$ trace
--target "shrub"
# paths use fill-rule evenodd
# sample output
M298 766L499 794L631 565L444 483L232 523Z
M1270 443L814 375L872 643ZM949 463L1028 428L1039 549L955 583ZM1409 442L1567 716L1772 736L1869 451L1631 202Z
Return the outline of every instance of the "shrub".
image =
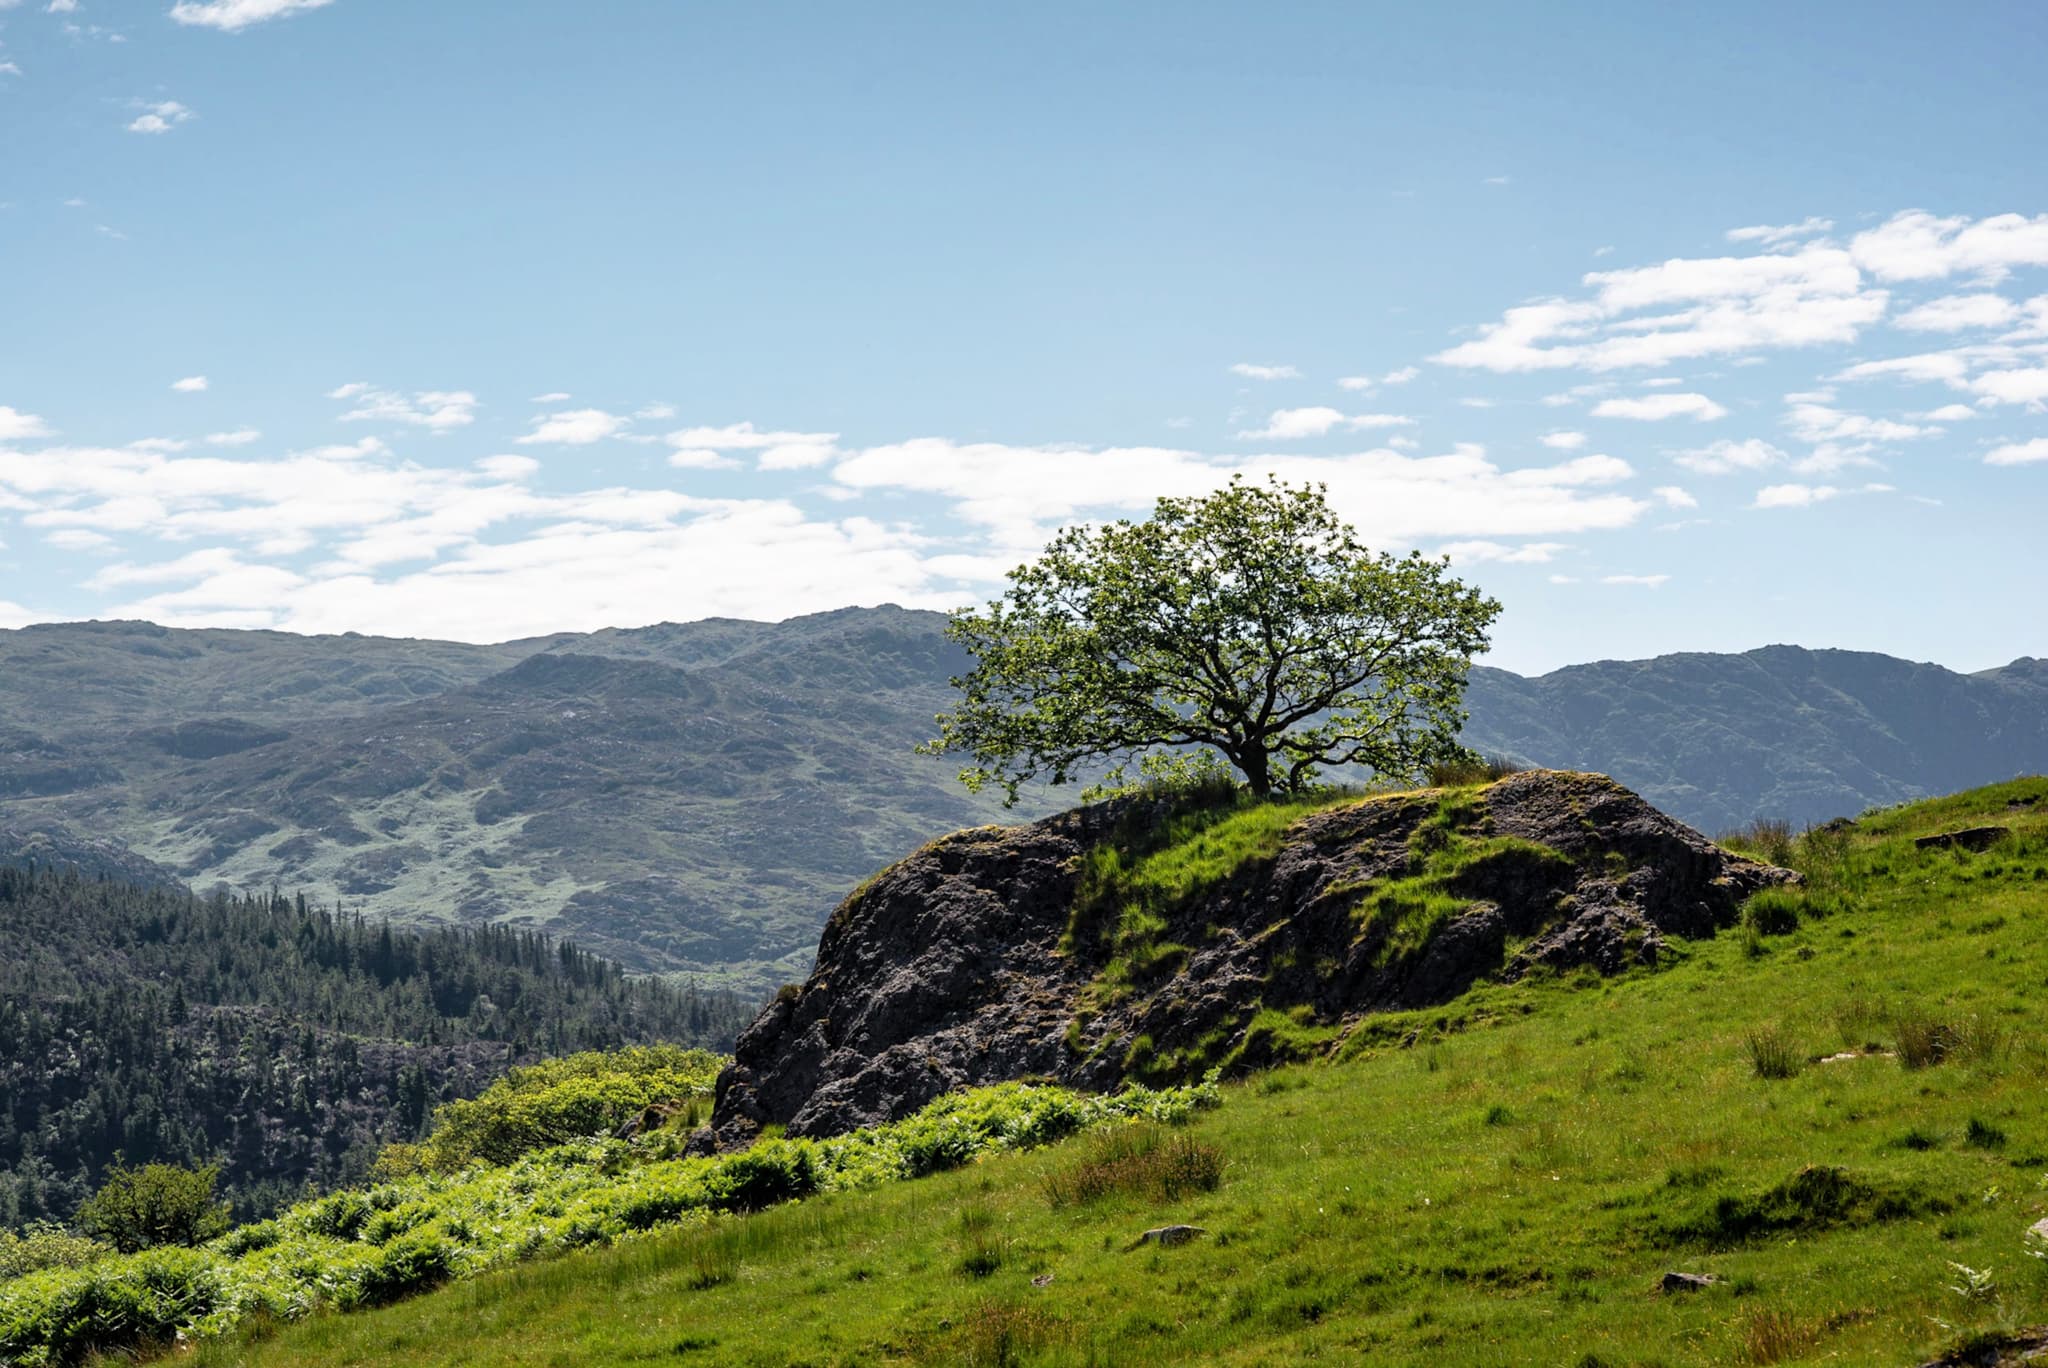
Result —
M514 1070L477 1097L445 1104L434 1112L431 1132L412 1155L394 1156L438 1172L455 1172L475 1163L509 1164L526 1153L614 1130L653 1103L685 1100L710 1093L722 1059L706 1051L672 1046L650 1046L579 1054Z
M112 1166L98 1191L79 1208L78 1222L87 1233L126 1253L164 1245L195 1245L223 1233L230 1223L227 1208L213 1198L218 1169L210 1166L195 1170L162 1164L151 1164L136 1168Z
M1118 1194L1133 1194L1161 1202L1177 1201L1196 1192L1212 1191L1220 1184L1224 1163L1221 1150L1184 1135L1163 1132L1154 1126L1117 1127L1104 1135L1081 1161L1047 1176L1043 1184L1048 1201L1055 1206L1087 1204Z
M1800 892L1781 888L1767 888L1751 896L1743 905L1743 922L1762 936L1776 936L1788 934L1797 929L1806 900Z
M1488 757L1470 753L1433 762L1425 768L1424 777L1428 786L1435 788L1464 787L1490 783L1524 770L1525 766L1504 757L1494 756Z
M1973 1116L1968 1123L1965 1134L1965 1143L1971 1147L1992 1150L2002 1149L2007 1143L2008 1137L2003 1130Z
M96 1262L115 1251L107 1244L69 1232L51 1223L35 1223L17 1232L0 1231L0 1282L46 1269L80 1268Z
M1777 1080L1795 1077L1803 1066L1803 1057L1779 1026L1772 1026L1750 1031L1745 1037L1745 1046L1755 1076L1761 1079Z
M1779 866L1787 865L1794 857L1794 839L1791 825L1786 821L1759 817L1751 821L1747 826L1725 834L1719 838L1718 844L1736 853Z

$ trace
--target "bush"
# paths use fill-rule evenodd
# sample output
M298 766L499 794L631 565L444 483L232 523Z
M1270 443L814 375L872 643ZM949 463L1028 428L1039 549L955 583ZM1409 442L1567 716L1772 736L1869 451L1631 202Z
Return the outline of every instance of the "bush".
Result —
M1151 1125L1115 1128L1104 1135L1081 1162L1047 1176L1043 1186L1049 1202L1056 1207L1090 1203L1118 1194L1134 1194L1160 1202L1172 1202L1197 1192L1213 1191L1220 1183L1225 1162L1221 1150L1184 1135L1166 1133Z
M226 1232L230 1218L227 1208L213 1198L218 1169L212 1166L193 1170L162 1164L150 1164L136 1169L117 1165L110 1169L100 1189L79 1208L78 1222L87 1233L126 1253L166 1245L195 1245Z
M392 1158L391 1169L402 1170L407 1164L449 1174L476 1163L507 1164L538 1150L617 1129L652 1104L710 1095L722 1059L706 1051L672 1046L649 1046L609 1052L589 1052L514 1070L476 1098L448 1103L435 1110L430 1134L420 1145Z
M1756 817L1746 827L1724 834L1717 843L1731 851L1774 865L1784 866L1793 859L1795 847L1793 831L1788 821Z
M1745 1045L1755 1076L1762 1079L1779 1080L1797 1076L1803 1065L1803 1058L1790 1039L1779 1027L1774 1025L1749 1032L1745 1037Z
M83 1267L96 1262L114 1252L110 1246L48 1223L36 1223L17 1233L0 1231L0 1282L50 1268L66 1269Z
M1789 934L1797 929L1807 899L1798 891L1780 888L1767 888L1751 896L1743 906L1743 923L1763 937Z
M1525 769L1521 764L1500 756L1485 757L1475 754L1467 754L1433 762L1425 768L1424 777L1428 786L1434 788L1464 787L1491 783Z

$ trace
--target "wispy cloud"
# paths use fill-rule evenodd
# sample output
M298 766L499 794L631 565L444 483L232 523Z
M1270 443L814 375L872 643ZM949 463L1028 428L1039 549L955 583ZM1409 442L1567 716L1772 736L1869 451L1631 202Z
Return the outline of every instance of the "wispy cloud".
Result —
M181 393L196 393L206 391L209 387L209 378L204 375L193 375L176 380L169 386L173 391Z
M1916 331L1955 332L1973 328L1986 328L2006 325L2020 316L2020 306L2010 300L1993 292L1946 296L1928 301L1901 314L1893 321L1896 327Z
M333 0L180 0L169 10L169 17L180 24L207 27L232 32L257 24L326 6Z
M1704 395L1689 393L1660 393L1637 397L1620 397L1601 400L1591 411L1594 417L1616 418L1643 421L1660 421L1678 417L1689 417L1697 421L1714 421L1726 416L1729 410Z
M1730 242L1755 242L1767 246L1777 246L1789 242L1821 235L1832 230L1834 226L1833 220L1823 217L1810 217L1798 223L1786 225L1757 225L1731 229L1724 235Z
M1671 575L1662 573L1656 574L1614 574L1601 577L1600 583L1615 586L1629 586L1656 589L1669 582Z
M1263 381L1288 380L1301 378L1301 373L1294 365L1268 365L1249 363L1236 363L1229 368L1232 373L1248 379Z
M1416 420L1403 414L1368 414L1349 416L1334 408L1322 406L1274 410L1262 427L1241 431L1238 437L1254 440L1295 440L1325 435L1341 427L1353 431L1412 426Z
M0 442L41 439L54 435L54 430L40 416L22 412L8 406L0 405Z
M2004 444L1993 449L1984 458L1987 464L2003 466L2048 462L2048 436L2021 442Z
M1785 452L1761 439L1752 438L1741 440L1720 440L1698 449L1680 452L1672 458L1680 466L1699 473L1712 475L1758 470L1785 463L1789 460Z
M366 382L350 382L329 392L328 398L353 402L354 407L340 416L341 421L373 421L392 422L439 431L466 426L473 422L479 401L470 391L425 391L408 394L376 387Z
M164 134L196 117L190 108L177 101L161 101L155 102L137 101L135 107L145 110L126 126L128 132L155 135Z
M515 439L517 444L589 445L616 435L628 426L630 419L593 408L563 411L535 418L532 432Z

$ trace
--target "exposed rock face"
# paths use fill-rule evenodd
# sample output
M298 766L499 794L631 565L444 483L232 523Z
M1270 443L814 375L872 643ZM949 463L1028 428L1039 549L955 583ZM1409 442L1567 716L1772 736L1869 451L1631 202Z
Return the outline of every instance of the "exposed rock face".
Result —
M796 1136L822 1135L898 1118L953 1089L1034 1075L1101 1089L1133 1077L1163 1077L1223 1061L1252 1068L1272 1058L1270 1035L1253 1024L1262 1009L1280 1009L1308 1028L1338 1029L1373 1011L1446 1002L1486 975L1511 979L1537 966L1593 965L1605 972L1655 960L1671 937L1704 937L1731 923L1748 893L1798 876L1728 854L1603 776L1534 770L1461 794L1425 792L1368 799L1310 813L1288 828L1275 856L1251 860L1165 914L1163 949L1139 982L1104 991L1110 945L1091 931L1081 872L1087 850L1162 820L1158 802L1121 799L1023 826L968 829L935 842L879 874L845 901L827 924L809 980L777 998L740 1038L734 1063L720 1079L712 1124L721 1143L738 1143L772 1121ZM1420 945L1402 943L1397 919L1371 916L1372 898L1409 880L1449 841L1467 853L1440 888L1463 909L1433 921Z

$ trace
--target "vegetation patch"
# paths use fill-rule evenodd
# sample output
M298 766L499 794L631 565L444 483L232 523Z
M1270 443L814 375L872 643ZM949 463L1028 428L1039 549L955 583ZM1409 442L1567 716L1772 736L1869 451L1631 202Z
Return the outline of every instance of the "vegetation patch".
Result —
M290 1322L324 1307L347 1312L386 1304L439 1285L533 1258L624 1241L664 1228L705 1224L718 1214L750 1212L818 1193L859 1191L961 1165L998 1151L1033 1147L1100 1124L1180 1122L1218 1099L1214 1084L1164 1091L1133 1088L1112 1097L1088 1097L1059 1088L1009 1084L944 1097L902 1122L821 1141L768 1139L741 1153L703 1158L682 1156L682 1137L670 1130L621 1139L588 1138L523 1154L509 1165L480 1162L454 1175L430 1170L372 1188L337 1192L292 1208L259 1228L243 1228L200 1248L169 1247L98 1257L70 1267L57 1262L0 1285L0 1363L31 1365L71 1363L91 1352L115 1353L160 1346L179 1334L213 1338L255 1319ZM565 1082L612 1076L635 1098L631 1080L648 1076L645 1057L634 1051L609 1073L587 1059L560 1071L536 1070L536 1097ZM730 1280L738 1265L738 1246L698 1245L689 1272L692 1287L702 1291Z
M1155 1203L1170 1203L1201 1192L1214 1191L1221 1181L1225 1162L1221 1150L1181 1132L1148 1125L1110 1129L1092 1142L1079 1160L1050 1172L1043 1181L1046 1198L1053 1207L1085 1205L1115 1196L1132 1196Z
M1952 1210L1952 1203L1929 1194L1917 1184L1866 1178L1836 1166L1816 1165L1803 1168L1789 1178L1759 1193L1717 1195L1667 1213L1657 1224L1660 1241L1671 1244L1701 1244L1717 1248L1733 1247L1781 1233L1818 1231L1839 1226L1862 1226Z

